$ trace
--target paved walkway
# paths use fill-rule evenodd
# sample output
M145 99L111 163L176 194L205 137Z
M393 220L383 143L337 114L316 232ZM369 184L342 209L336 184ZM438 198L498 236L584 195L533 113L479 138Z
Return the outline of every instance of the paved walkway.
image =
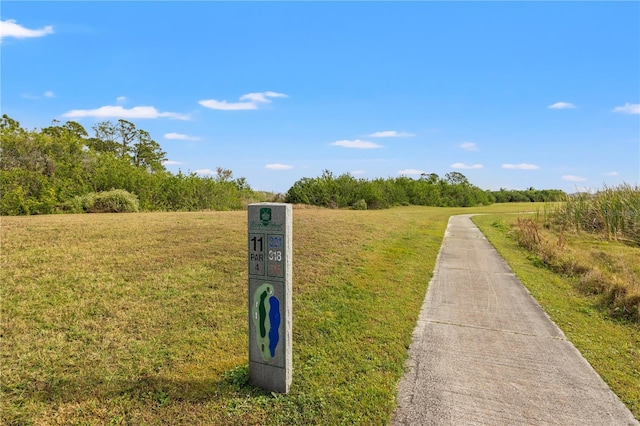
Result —
M409 352L408 370L399 386L399 405L393 418L392 425L614 425L640 425L559 329L546 315L467 215L450 218L431 283L427 293Z

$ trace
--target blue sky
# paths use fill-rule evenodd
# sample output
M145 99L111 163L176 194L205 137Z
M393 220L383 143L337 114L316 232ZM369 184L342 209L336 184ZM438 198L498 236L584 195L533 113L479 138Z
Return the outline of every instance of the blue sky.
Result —
M150 133L168 154L168 170L208 174L220 166L233 171L235 177L245 177L253 189L286 192L300 177L318 177L324 169L368 179L459 171L481 189L559 188L568 192L623 183L640 184L640 2L191 2L1 2L1 110L29 129L49 126L52 120L75 120L90 130L96 122L125 118Z

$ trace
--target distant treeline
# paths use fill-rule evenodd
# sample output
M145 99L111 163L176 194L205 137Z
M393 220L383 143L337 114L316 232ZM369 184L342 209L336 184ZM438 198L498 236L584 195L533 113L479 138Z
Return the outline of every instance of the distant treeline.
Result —
M419 179L404 177L368 180L355 178L348 173L336 177L326 169L321 176L316 178L303 178L296 182L286 194L285 201L291 203L299 203L336 208L377 209L401 205L415 205L453 207L465 207L479 205L487 205L497 202L548 202L564 200L567 194L560 190L537 190L533 188L522 191L515 190L485 191L471 184L465 176L458 172L446 173L443 179L436 174L422 174Z
M221 210L242 209L248 202L263 201L262 194L252 191L244 178L234 179L230 170L218 168L216 176L202 177L195 174L172 174L165 169L166 154L147 132L136 128L134 124L125 120L99 123L93 127L94 135L90 137L87 131L77 122L69 121L64 124L55 121L51 127L30 131L21 127L20 123L4 114L0 120L0 215L20 215L91 211L101 211L92 204L102 199L102 205L130 205L120 201L129 198L111 190L125 190L138 200L136 204L143 211ZM114 194L107 204L103 197L94 197L99 193Z
M496 202L547 201L564 200L565 194L558 190L516 190L485 191L471 184L463 174L456 172L448 173L442 178L435 174L424 174L418 179L404 177L367 180L344 174L337 177L327 170L318 178L301 178L284 195L253 191L244 178L234 178L232 171L218 167L215 176L204 177L191 173L171 173L163 166L167 155L149 133L122 119L114 123L107 121L93 125L93 136L79 123L70 120L63 124L56 120L48 127L38 130L25 130L19 122L4 114L0 120L0 215L18 215L112 211L182 211L243 209L249 202L282 201L335 208L378 209L400 205L459 206L487 205Z
M531 187L526 190L507 190L502 188L498 191L491 191L491 194L494 198L494 202L498 203L519 202L548 202L563 201L567 199L567 194L561 190L553 189L537 190Z

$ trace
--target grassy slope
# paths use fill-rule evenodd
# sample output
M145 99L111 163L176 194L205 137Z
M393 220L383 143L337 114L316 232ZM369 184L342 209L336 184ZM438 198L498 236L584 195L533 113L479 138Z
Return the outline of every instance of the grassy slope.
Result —
M474 217L473 219L515 272L534 297L603 379L630 409L636 418L640 419L640 325L609 318L600 307L600 303L597 296L589 296L577 290L572 280L535 265L539 263L507 235L508 223L512 220L501 216L488 215ZM600 243L597 248L599 252L608 250L615 256L616 250L615 243L608 246ZM581 241L583 250L587 250L585 241ZM578 241L573 242L578 246Z
M156 213L120 215L76 215L2 218L2 280L1 417L6 424L285 424L386 423L395 406L395 385L402 374L408 345L449 216L456 213L517 211L533 208L530 204L471 209L405 208L377 211L294 210L294 382L289 396L274 396L246 385L247 337L246 212Z

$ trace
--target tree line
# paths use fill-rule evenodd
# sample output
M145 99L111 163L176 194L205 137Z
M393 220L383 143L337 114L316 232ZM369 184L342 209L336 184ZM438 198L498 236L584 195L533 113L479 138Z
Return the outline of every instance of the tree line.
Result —
M418 179L403 177L367 180L355 178L349 174L336 176L326 169L320 177L299 179L284 195L253 191L244 177L234 178L231 170L218 167L215 176L199 176L194 173L171 173L165 169L166 154L148 132L137 128L134 123L121 119L114 123L107 121L93 125L91 134L76 121L61 122L54 120L51 126L37 130L23 129L19 122L4 114L0 120L0 215L19 215L108 211L182 211L243 209L249 202L282 201L335 208L378 209L400 205L459 206L487 205L496 202L541 201L557 201L565 198L564 192L557 190L515 190L485 191L470 183L462 173L450 172L442 178L436 174L424 174Z
M302 178L295 183L286 194L285 201L291 203L299 203L338 208L352 207L358 209L377 208L386 208L399 205L414 205L452 207L464 207L480 205L487 205L497 202L549 202L565 200L566 194L560 190L538 190L531 188L524 191L502 189L498 191L483 190L469 182L465 176L458 172L447 173L443 178L434 173L429 174L423 173L419 179L404 177L368 180L358 179L347 173L336 177L326 169L319 178Z
M202 177L192 173L169 173L163 164L167 155L149 133L122 119L114 123L106 121L95 125L91 137L83 126L71 120L63 124L54 120L51 126L38 130L25 130L19 122L4 114L0 120L0 215L20 215L94 211L89 201L98 199L94 195L116 190L126 191L135 197L141 211L219 210L242 209L248 202L261 201L260 194L252 191L244 178L233 179L232 171L218 167L216 176ZM115 196L122 197L122 192L111 192Z

